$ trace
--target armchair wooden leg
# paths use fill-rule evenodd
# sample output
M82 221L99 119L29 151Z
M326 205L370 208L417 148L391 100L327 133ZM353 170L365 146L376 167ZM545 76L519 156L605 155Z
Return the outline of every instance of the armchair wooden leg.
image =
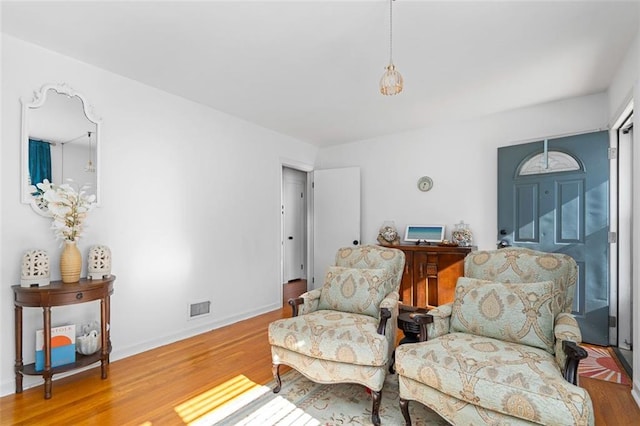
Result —
M409 400L408 400L401 398L399 400L400 404L400 408L403 416L405 420L405 425L407 426L411 426L411 421L409 411Z
M276 385L273 389L273 393L278 393L281 389L281 380L280 376L279 371L280 364L273 364L272 367L272 372L275 382L276 380Z
M372 422L374 426L380 426L381 422L380 423L379 411L381 400L381 391L375 391L371 390L372 400L373 398L372 413Z

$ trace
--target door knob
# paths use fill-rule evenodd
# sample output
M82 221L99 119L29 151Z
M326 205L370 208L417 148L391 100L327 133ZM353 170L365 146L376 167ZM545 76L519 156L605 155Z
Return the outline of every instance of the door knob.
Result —
M289 240L293 240L293 236L289 236L288 238Z

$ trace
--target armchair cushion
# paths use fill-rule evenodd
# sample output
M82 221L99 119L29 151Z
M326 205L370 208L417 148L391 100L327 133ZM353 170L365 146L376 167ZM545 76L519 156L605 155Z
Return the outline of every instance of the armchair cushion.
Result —
M574 260L566 254L542 252L520 247L510 247L504 249L489 251L476 251L469 254L465 259L464 276L473 278L484 279L496 282L527 283L551 280L555 282L553 309L554 316L561 312L571 313L578 269Z
M378 319L380 310L380 303L389 292L388 287L389 276L384 269L362 269L331 266L328 270L319 300L318 309L324 309L368 315Z
M498 283L477 279L461 277L457 283L451 318L451 331L490 337L509 342L518 343L543 349L552 354L554 353L554 318L551 308L554 292L554 283L549 281L521 284Z
M389 341L385 336L377 333L378 321L371 316L337 311L319 310L305 315L275 321L269 325L269 342L272 346L281 347L302 355L315 359L367 366L385 366L389 358Z

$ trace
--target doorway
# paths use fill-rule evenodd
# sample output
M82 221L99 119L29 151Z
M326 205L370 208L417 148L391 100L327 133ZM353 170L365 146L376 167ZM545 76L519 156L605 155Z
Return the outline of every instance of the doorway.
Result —
M609 132L604 131L498 148L498 228L501 245L515 245L548 252L566 253L575 259L579 269L573 305L573 310L582 332L584 342L607 346L609 342L609 260L610 245L609 222Z
M615 129L615 137L617 144L617 180L618 184L617 199L617 215L618 219L617 226L618 243L617 252L617 287L616 291L617 297L617 306L614 307L612 315L617 317L617 333L613 343L617 346L614 350L628 374L632 377L633 339L633 297L637 290L633 286L632 268L633 262L633 250L632 239L633 223L632 219L633 209L633 172L632 168L633 148L633 111L623 116L622 124Z
M282 257L283 295L290 297L297 297L298 293L306 292L307 266L307 173L290 167L282 166Z
M306 231L307 227L306 212L306 184L307 176L304 172L287 167L283 167L282 173L283 179L283 201L282 205L283 225L283 274L284 282L288 282L301 279L306 279Z

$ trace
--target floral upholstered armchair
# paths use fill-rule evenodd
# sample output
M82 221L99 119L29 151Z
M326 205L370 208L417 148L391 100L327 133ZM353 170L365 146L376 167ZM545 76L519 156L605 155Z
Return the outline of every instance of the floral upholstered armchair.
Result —
M320 383L358 383L370 388L373 397L372 422L376 425L380 425L379 410L382 388L395 345L395 327L398 311L399 289L405 261L404 253L400 250L372 245L339 249L334 266L329 267L323 287L312 290L289 302L293 309L293 317L278 320L270 324L268 332L272 353L273 372L276 382L275 393L280 391L281 383L279 368L281 364L289 365L311 380Z
M434 309L432 315L417 316L424 341L396 348L396 370L399 375L400 407L406 422L410 425L408 406L410 399L427 405L452 424L492 424L594 425L594 418L591 398L585 389L576 386L578 362L587 356L586 351L577 345L581 340L580 328L571 313L577 274L577 263L567 255L541 252L523 248L509 248L492 251L471 252L465 259L465 276L458 279L454 302Z

